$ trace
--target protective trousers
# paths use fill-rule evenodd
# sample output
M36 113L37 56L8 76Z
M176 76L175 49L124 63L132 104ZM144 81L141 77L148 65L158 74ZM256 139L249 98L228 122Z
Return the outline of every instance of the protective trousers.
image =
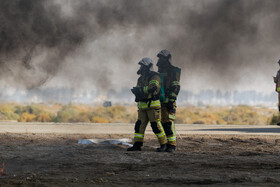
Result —
M138 144L142 145L143 143L145 130L149 121L150 121L151 125L153 131L157 137L160 144L161 145L166 144L167 142L165 133L161 123L161 109L159 108L155 108L157 109L147 109L143 110L139 109L138 112L138 119L135 125L134 144L135 142L139 142Z
M280 113L280 92L278 92L278 109Z
M176 136L174 120L175 120L175 110L172 112L167 110L167 104L163 103L161 109L161 113L162 117L161 120L164 130L165 131L168 143L170 145L176 146ZM176 104L174 101L173 107L174 109L176 108Z

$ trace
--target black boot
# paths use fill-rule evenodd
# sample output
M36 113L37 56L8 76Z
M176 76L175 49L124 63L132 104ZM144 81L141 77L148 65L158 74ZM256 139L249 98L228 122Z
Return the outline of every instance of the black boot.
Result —
M157 148L156 152L165 152L167 148L166 144L162 144L162 146L161 144L159 148Z
M135 142L133 146L127 149L127 151L141 151L141 147L143 144L143 142Z
M175 152L176 146L168 144L167 143L167 147L166 152L170 152L171 153Z

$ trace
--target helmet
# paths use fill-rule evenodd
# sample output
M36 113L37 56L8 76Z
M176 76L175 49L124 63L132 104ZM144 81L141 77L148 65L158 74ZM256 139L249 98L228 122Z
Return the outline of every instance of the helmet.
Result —
M165 49L163 50L161 50L157 55L157 57L162 58L166 58L164 59L170 60L171 59L171 55L170 51L169 51Z
M142 66L142 65L148 67L150 71L153 71L153 63L152 59L146 57L144 58L140 61L139 62L138 64Z

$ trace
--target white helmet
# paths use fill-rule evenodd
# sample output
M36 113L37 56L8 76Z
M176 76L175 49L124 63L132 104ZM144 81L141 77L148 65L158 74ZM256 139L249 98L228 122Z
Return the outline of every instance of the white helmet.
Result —
M157 57L160 57L158 58L162 57L168 60L172 59L171 58L171 54L170 51L169 51L165 49L161 50L157 55Z
M138 64L141 65L148 67L149 67L150 71L153 71L153 63L152 59L151 59L147 57L143 58L141 61L140 60Z

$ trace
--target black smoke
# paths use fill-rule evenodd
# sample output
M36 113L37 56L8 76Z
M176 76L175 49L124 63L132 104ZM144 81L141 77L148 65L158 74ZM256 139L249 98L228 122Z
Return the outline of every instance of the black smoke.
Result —
M189 73L191 77L202 72L208 72L212 82L220 82L220 86L231 81L238 82L243 75L243 70L250 69L255 72L266 68L267 62L273 62L278 59L280 26L279 15L280 2L276 0L188 0L141 0L137 1L125 0L84 0L80 1L70 0L53 1L37 0L1 0L0 5L0 67L1 71L0 78L9 84L31 88L39 87L64 71L65 84L81 85L79 81L90 82L99 88L106 89L117 86L111 84L111 79L120 79L119 87L128 85L122 85L122 79L130 79L131 74L125 74L125 70L119 72L118 78L112 75L114 66L137 66L137 61L146 56L155 57L158 51L165 48L170 50L173 55L174 64L183 68L182 72ZM88 44L97 45L98 53L93 55L94 59L88 59L81 51L90 50ZM76 58L76 64L71 71L67 69L69 58ZM117 33L119 37L111 43L103 38L108 38ZM134 37L129 40L122 39L132 33ZM93 42L102 40L107 41L101 45ZM268 69L261 73L272 73ZM114 61L108 60L114 55ZM91 61L84 66L85 61ZM199 71L206 68L208 71ZM81 74L74 71L81 71Z

